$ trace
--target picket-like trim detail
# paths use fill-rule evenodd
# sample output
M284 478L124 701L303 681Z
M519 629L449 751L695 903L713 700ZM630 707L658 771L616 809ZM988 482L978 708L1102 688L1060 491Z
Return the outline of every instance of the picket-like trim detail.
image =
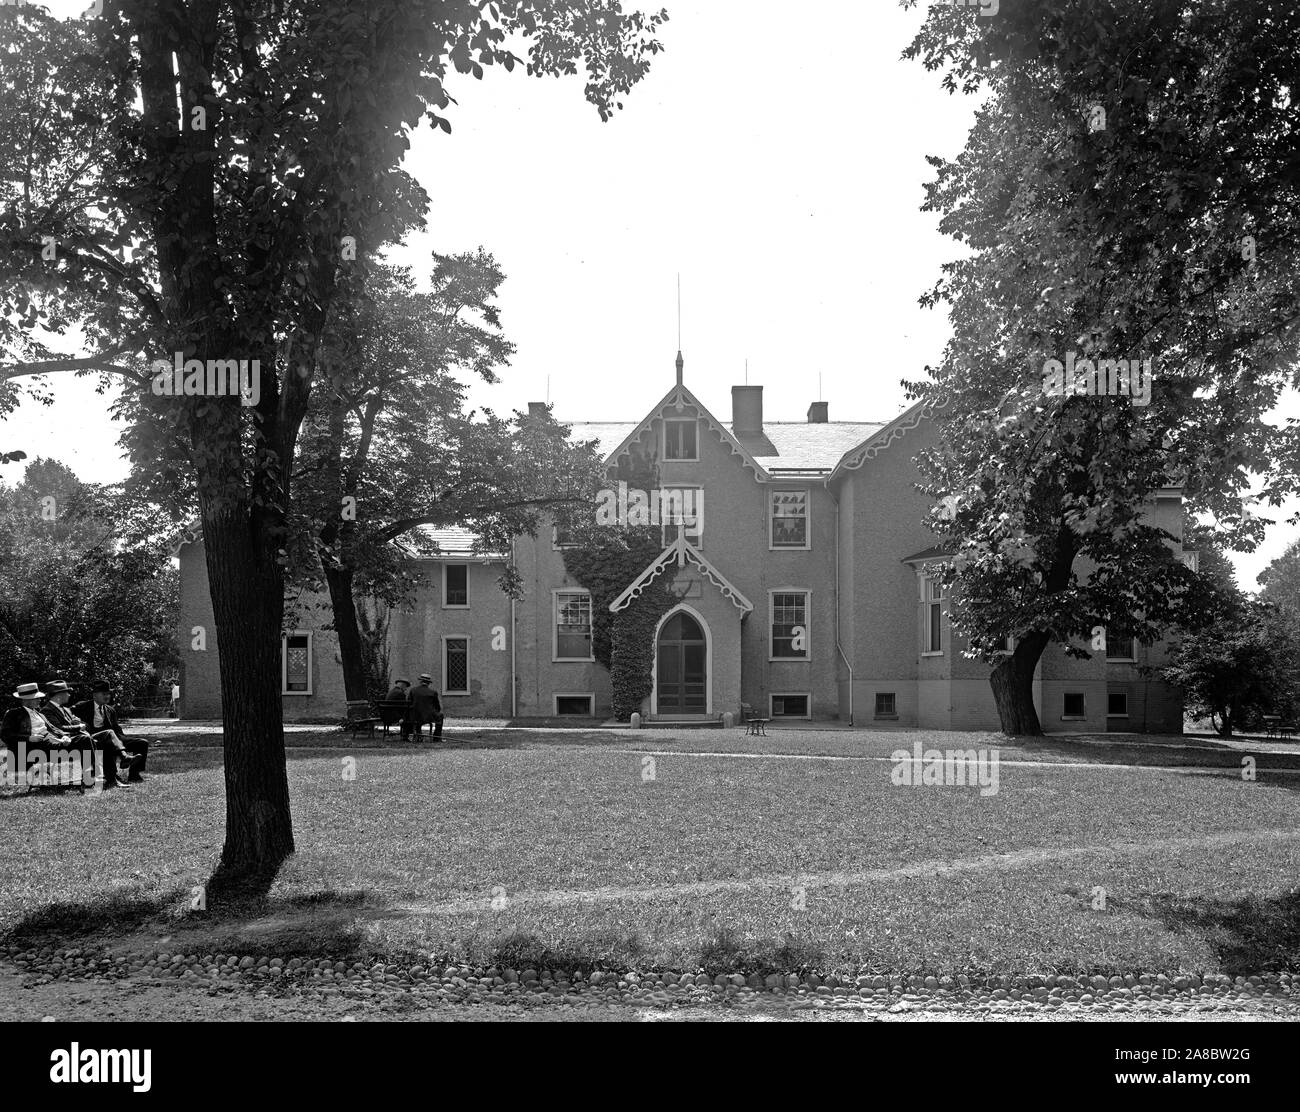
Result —
M945 394L935 399L919 402L901 415L893 422L861 444L845 453L826 481L828 483L844 472L857 470L906 434L949 404L949 396Z
M682 567L689 563L696 567L744 615L754 610L753 604L696 548L687 541L683 535L679 535L609 606L610 612L619 613L636 600L651 582L673 562Z
M683 385L675 385L661 401L654 406L643 420L607 458L605 462L611 464L630 451L632 446L639 440L655 419L666 416L665 411L671 408L679 415L688 405L695 408L708 427L730 451L732 455L740 457L742 465L750 468L761 483L769 480L769 474L736 439L732 433Z

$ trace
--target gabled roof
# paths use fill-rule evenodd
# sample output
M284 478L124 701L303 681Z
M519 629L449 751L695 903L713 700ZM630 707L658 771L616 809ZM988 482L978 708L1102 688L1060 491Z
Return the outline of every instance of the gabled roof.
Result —
M791 422L764 422L764 432L768 445L746 446L731 426L716 423L748 452L753 461L769 476L781 477L783 473L813 473L820 476L830 472L848 451L888 426L882 422L835 422L815 423ZM562 422L571 426L571 437L575 442L594 441L605 462L612 462L619 450L642 434L644 427L662 408L662 402L645 422Z
M613 462L630 450L632 446L665 410L672 409L680 414L689 406L695 408L708 427L733 454L739 457L743 465L749 467L761 482L767 477L766 471L725 425L718 421L706 407L682 384L678 383L648 412L644 419L631 430L607 458L607 462Z
M850 450L841 458L828 478L828 483L852 470L857 470L880 453L948 404L948 397L944 395L936 399L925 399L915 404L894 420Z
M507 553L476 551L475 546L479 536L471 530L459 527L437 528L429 526L419 526L409 532L418 534L423 540L437 546L438 552L431 554L425 553L399 537L393 542L407 554L415 558L472 560L491 561L504 559Z
M689 563L697 567L706 578L711 582L745 615L753 610L753 604L736 588L721 573L703 554L686 540L680 533L676 540L667 547L609 606L610 611L616 613L622 611L644 591L646 587L674 561L680 568Z

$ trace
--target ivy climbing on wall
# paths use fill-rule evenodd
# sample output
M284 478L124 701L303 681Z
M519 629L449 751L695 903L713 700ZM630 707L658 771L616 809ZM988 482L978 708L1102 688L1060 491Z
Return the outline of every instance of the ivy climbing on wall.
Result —
M609 606L663 550L661 526L598 525L590 508L583 515L571 517L565 525L572 547L562 549L567 572L592 594L592 655L610 672L614 718L626 722L651 692L655 631L660 618L678 601L672 586L673 568L666 568L619 614L610 613ZM649 491L658 488L658 471L651 453L635 453L621 460L619 469L611 479L611 489L621 480L631 488Z

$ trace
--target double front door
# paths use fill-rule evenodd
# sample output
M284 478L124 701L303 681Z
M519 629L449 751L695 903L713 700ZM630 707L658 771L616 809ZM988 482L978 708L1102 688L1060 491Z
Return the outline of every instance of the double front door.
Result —
M657 714L664 715L705 714L707 705L707 653L704 633L698 622L686 612L677 612L662 626L656 648L657 658Z

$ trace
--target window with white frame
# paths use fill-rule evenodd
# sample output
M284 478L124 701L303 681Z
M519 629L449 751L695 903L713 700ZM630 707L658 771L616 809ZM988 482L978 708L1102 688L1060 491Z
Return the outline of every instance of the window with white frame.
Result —
M786 548L797 549L806 549L810 547L809 535L808 490L777 490L770 492L770 547L774 549Z
M594 696L588 693L583 694L555 694L554 699L556 716L571 716L592 717L594 713Z
M555 593L555 629L554 660L588 661L592 659L592 605L590 593L583 591L560 591Z
M282 635L282 695L309 695L313 694L312 656L312 644L313 634L308 631L291 631Z
M461 636L444 636L443 641L443 694L468 694L470 690L469 681L469 638Z
M810 695L806 693L792 694L771 694L771 710L770 717L775 718L787 717L796 718L810 718Z
M687 541L698 549L703 549L703 487L675 487L662 490L657 494L660 500L659 511L662 528L662 540L665 547L675 542L680 534L684 533Z
M574 532L571 528L556 524L552 530L552 538L553 548L557 550L562 549L577 547Z
M809 659L808 591L779 591L771 593L771 658L776 659Z
M444 564L444 589L443 608L468 608L469 604L468 595L468 564Z
M674 419L664 421L664 459L672 461L698 461L698 421L694 419L686 420Z
M931 654L942 654L942 605L944 594L943 582L936 576L927 576L925 580L925 617L926 623L924 652Z

